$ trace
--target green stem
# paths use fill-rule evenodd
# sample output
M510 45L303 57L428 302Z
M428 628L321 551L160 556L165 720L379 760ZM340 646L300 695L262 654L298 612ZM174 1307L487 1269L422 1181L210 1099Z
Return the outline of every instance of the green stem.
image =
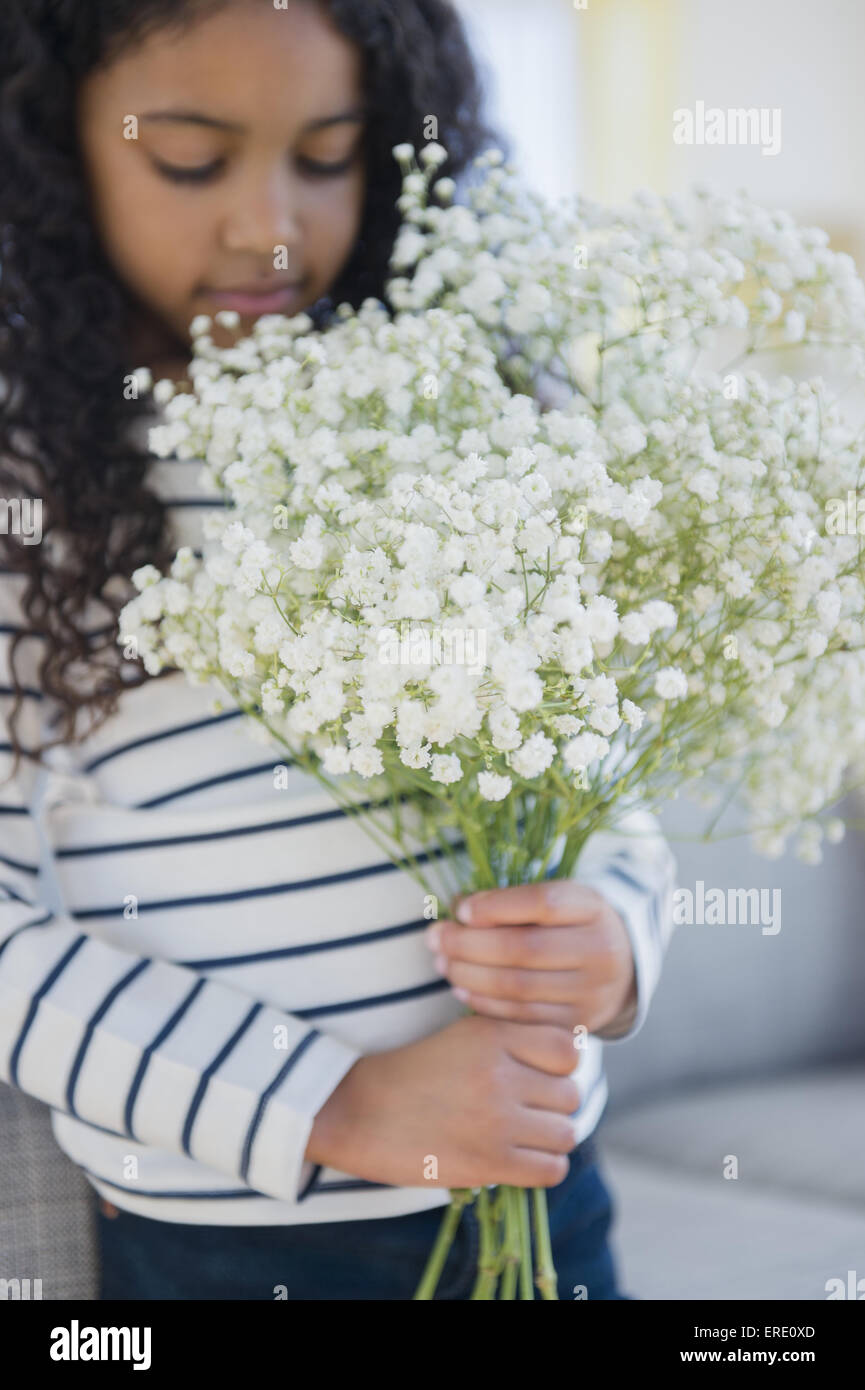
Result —
M451 1201L440 1226L436 1239L412 1301L429 1301L433 1299L448 1254L460 1222L465 1205L472 1200L473 1194L472 1189L460 1189L452 1191Z
M498 1255L496 1237L496 1218L493 1211L488 1189L484 1187L480 1190L476 1203L476 1209L480 1232L480 1245L477 1278L469 1299L476 1301L489 1301L494 1299L498 1280Z
M521 1250L520 1273L520 1300L534 1300L534 1292L532 1274L532 1256L530 1232L530 1219L527 1189L517 1189L520 1239Z
M502 1252L502 1262L503 1266L499 1298L503 1301L511 1301L515 1299L518 1271L521 1261L521 1244L518 1209L518 1189L507 1187L505 1191L505 1240Z
M556 1275L553 1262L545 1188L532 1189L534 1221L534 1228L538 1262L535 1282L541 1293L542 1299L549 1301L558 1301L558 1296Z

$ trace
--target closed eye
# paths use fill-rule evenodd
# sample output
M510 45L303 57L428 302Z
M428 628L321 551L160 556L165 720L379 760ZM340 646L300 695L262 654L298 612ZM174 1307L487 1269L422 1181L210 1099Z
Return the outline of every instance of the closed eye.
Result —
M217 160L208 165L199 167L186 168L167 165L156 161L156 167L161 174L172 181L193 183L204 182L214 176L221 168L224 161Z
M224 165L224 159L219 159L206 166L187 168L168 165L158 161L154 161L156 169L165 177L172 181L180 183L204 183L217 175ZM349 171L355 160L357 151L353 151L348 157L336 163L318 161L305 157L300 157L298 162L303 172L312 177L337 177Z
M320 177L337 176L347 172L352 167L357 153L353 151L348 157L337 163L330 163L313 160L309 158L301 157L298 162L304 172L314 177Z

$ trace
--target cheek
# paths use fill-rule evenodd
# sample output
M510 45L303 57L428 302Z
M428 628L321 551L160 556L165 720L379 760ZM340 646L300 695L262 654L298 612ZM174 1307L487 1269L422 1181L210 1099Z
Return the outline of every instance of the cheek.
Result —
M343 185L324 190L313 202L307 224L309 239L317 265L334 273L348 257L358 237L362 220L364 187L361 180L357 179Z
M137 175L114 182L103 201L104 230L117 267L139 292L144 290L155 300L170 300L172 295L189 289L202 265L201 246L206 241L208 222L201 208L148 178Z

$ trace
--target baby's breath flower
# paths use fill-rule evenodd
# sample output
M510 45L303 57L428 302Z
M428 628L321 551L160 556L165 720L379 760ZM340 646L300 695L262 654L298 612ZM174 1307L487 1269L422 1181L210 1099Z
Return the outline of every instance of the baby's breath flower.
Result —
M687 694L688 686L687 678L681 670L672 667L668 667L658 672L654 682L654 690L662 699L673 700L682 698Z
M151 564L147 564L133 571L132 576L132 581L139 590L143 590L160 582L162 577L160 572L156 567Z
M484 800L492 802L500 801L510 793L513 784L510 778L505 775L500 775L485 771L478 773L478 788Z
M436 142L430 142L421 147L419 158L421 163L431 166L436 167L446 162L448 156L447 152L443 146Z
M463 774L459 758L453 754L437 754L432 757L430 767L432 779L437 782L448 784L456 782L462 778Z
M827 382L840 362L865 375L865 291L854 264L788 215L703 189L669 199L645 192L613 211L582 197L556 208L529 195L497 150L474 161L479 176L459 204L453 180L434 178L447 152L430 143L394 147L403 178L387 302L342 303L323 330L308 315L259 317L249 338L225 350L214 346L208 315L194 320L193 394L164 381L152 389L165 421L150 431L149 448L158 458L201 459L200 485L223 498L226 509L201 519L200 554L182 547L165 578L151 565L136 570L121 630L150 672L178 663L193 683L216 672L243 700L259 733L288 738L334 777L356 775L371 784L402 770L491 837L513 782L498 766L559 797L564 784L576 797L603 762L606 803L615 819L619 770L642 769L634 791L650 796L697 776L707 806L723 781L739 781L763 852L779 852L792 835L805 857L820 852L816 817L843 794L848 764L865 764L861 691L865 682L865 588L856 536L828 528L829 507L861 489L859 440ZM708 362L734 359L727 337L749 344L847 344L818 381L735 367L721 377Z

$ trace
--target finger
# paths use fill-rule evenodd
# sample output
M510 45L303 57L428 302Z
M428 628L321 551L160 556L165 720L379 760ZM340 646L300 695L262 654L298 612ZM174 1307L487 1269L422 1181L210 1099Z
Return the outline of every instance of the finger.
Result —
M472 993L502 1000L556 1004L572 1004L585 990L585 981L581 973L566 970L550 971L476 965L460 961L450 961L445 972L452 985Z
M586 925L552 926L532 924L477 928L463 926L446 919L436 924L437 932L430 930L427 935L428 944L452 960L457 959L476 964L561 970L582 968L597 944L595 928Z
M474 1012L488 1017L522 1023L545 1023L572 1030L576 1014L573 1005L521 1002L495 999L482 995L466 994L460 990L455 992L460 1001Z
M550 1025L536 1025L516 1023L508 1023L503 1026L504 1046L514 1060L529 1068L555 1076L570 1076L579 1064L579 1055L573 1044L573 1036L568 1030Z
M530 1096L522 1102L527 1108L553 1112L574 1118L581 1101L579 1086L573 1077L554 1077L534 1071L532 1075Z
M455 915L462 924L477 927L543 922L549 925L567 925L590 922L597 915L604 902L603 896L594 888L571 879L561 879L497 889L482 890L459 900Z
M514 1135L514 1144L552 1153L568 1154L576 1145L573 1121L566 1116L524 1106L520 1112Z
M508 1184L530 1189L539 1187L552 1188L559 1186L566 1178L570 1169L570 1162L567 1154L553 1153L516 1146L509 1149Z

